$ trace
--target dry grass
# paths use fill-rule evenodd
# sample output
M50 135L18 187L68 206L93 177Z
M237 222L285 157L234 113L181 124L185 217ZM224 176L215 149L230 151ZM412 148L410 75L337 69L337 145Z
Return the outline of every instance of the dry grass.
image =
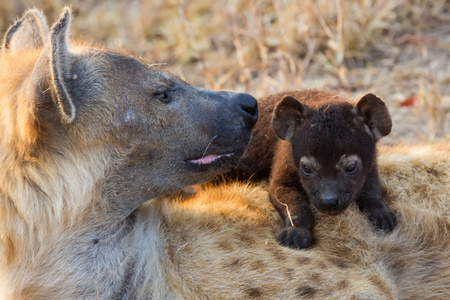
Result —
M76 15L73 27L73 37L98 43L110 48L126 48L134 54L159 63L166 63L168 69L195 85L216 89L230 89L247 92L260 96L285 90L312 88L339 90L356 98L369 91L375 92L387 102L394 119L393 133L383 142L392 144L400 142L407 143L427 142L439 140L450 141L450 3L446 0L315 0L294 1L256 0L203 0L189 1L185 0L101 1L92 0L72 1L46 0L21 1L3 0L0 4L0 29L3 33L9 24L27 8L36 7L44 11L50 23L56 20L63 6L70 3Z

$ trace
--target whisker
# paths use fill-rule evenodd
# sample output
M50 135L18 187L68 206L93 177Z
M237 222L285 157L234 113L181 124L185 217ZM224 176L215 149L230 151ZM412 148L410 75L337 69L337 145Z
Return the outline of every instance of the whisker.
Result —
M218 137L218 135L215 135L211 140L206 147L206 148L203 153L202 157L203 159L209 147L213 141L214 139Z
M150 67L159 66L165 65L168 63L150 63L152 64L148 63L146 64Z
M218 137L218 135L215 135L208 144L205 149L203 153L201 158L204 158L207 151L209 147L214 140L214 139ZM197 169L197 171L199 170L200 166L200 164Z

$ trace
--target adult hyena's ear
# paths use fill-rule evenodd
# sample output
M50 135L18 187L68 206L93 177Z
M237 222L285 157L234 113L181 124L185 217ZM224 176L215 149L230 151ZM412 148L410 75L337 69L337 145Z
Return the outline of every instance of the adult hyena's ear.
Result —
M66 7L59 21L51 27L50 40L51 55L50 59L51 69L51 77L56 93L56 100L65 122L70 123L75 119L76 113L76 107L71 96L71 89L73 88L71 85L71 80L75 78L71 73L71 67L76 57L69 51L69 43L68 38L71 15L70 9Z
M43 47L49 35L49 29L45 18L41 12L35 9L30 9L25 13L23 17L10 26L4 37L2 47L4 52L8 50L13 52L26 51L24 50L37 49Z
M277 105L273 114L272 123L273 129L278 137L288 142L292 142L293 135L296 129L301 124L309 117L311 109L307 106L302 104L297 100L290 96L285 96Z
M391 131L392 125L392 121L390 115L386 106L384 102L379 98L373 94L370 93L363 96L360 100L355 103L354 107L354 111L367 127L366 128L373 137L377 140L384 136L388 135Z
M38 95L50 94L58 109L62 122L67 123L73 122L76 116L77 110L72 97L77 89L76 83L80 85L78 75L73 74L73 69L77 66L78 59L77 55L71 52L68 38L71 15L70 8L65 8L59 21L52 26L49 37L40 56L35 65L32 76L33 85Z

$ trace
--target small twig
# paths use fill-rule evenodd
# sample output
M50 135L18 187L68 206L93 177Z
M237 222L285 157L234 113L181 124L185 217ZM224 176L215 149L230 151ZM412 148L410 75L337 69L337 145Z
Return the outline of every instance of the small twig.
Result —
M277 191L281 188L283 187L280 187L276 189L275 194L275 199L281 204L286 207L287 214L290 222L292 227L293 225L294 227L294 224L290 213L289 208L287 204L280 201L279 200L277 196Z
M95 280L95 288L96 300L99 300L99 295L98 291L97 280Z

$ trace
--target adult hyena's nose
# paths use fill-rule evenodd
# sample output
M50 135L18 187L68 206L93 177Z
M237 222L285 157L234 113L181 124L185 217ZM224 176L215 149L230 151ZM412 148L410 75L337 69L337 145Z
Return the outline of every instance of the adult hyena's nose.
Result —
M252 129L256 123L258 118L257 100L252 96L250 94L244 93L239 93L237 96L237 103L239 107L241 115L243 116L244 120L244 122L249 129Z

